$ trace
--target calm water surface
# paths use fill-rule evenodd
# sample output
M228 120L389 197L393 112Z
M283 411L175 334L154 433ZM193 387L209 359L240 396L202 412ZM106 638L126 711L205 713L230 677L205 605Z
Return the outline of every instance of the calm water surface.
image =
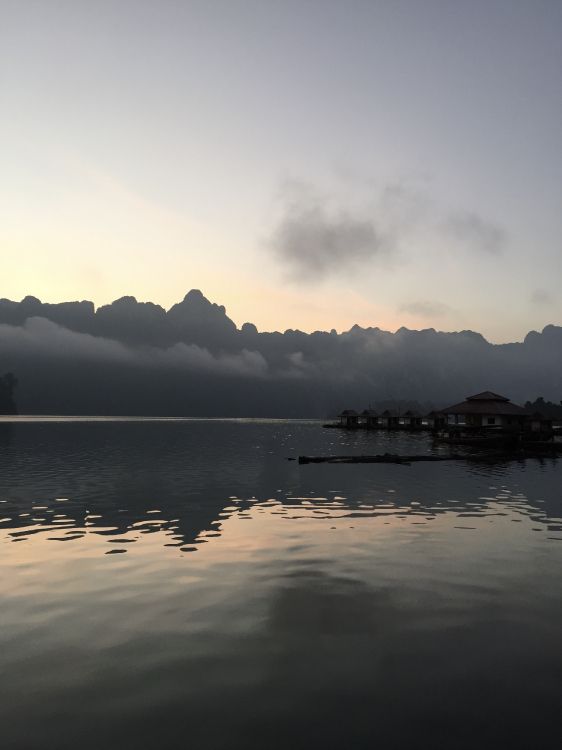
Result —
M427 437L338 432L310 422L205 421L0 423L0 714L3 749L108 748L545 748L561 746L562 674L562 461L534 461L497 465L449 463L411 465L300 465L285 458L305 453L427 452L433 449Z

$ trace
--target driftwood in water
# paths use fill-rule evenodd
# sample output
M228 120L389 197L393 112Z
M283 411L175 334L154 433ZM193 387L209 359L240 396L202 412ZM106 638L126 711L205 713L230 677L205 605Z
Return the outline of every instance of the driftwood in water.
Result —
M317 463L388 463L408 465L414 462L430 462L452 460L468 460L468 456L454 454L444 455L433 455L427 454L404 456L386 453L377 455L358 455L336 456L299 456L298 459L299 464Z
M298 464L321 463L353 464L362 463L388 463L406 465L416 462L460 461L482 462L480 463L510 461L531 458L539 459L556 457L556 453L551 450L544 449L541 453L534 451L527 452L523 449L508 451L487 451L483 453L460 454L452 453L445 455L426 454L405 456L395 454L363 455L329 456L298 456Z

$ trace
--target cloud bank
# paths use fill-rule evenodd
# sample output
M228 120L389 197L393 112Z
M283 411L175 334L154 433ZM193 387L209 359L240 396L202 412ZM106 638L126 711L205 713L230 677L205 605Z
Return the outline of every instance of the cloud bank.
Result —
M23 326L0 325L0 349L5 357L21 357L39 362L45 360L87 365L93 363L104 366L123 365L134 368L167 369L230 376L234 375L261 379L267 374L268 364L259 352L242 349L239 353L214 355L207 349L194 344L178 342L169 347L161 348L150 346L132 347L118 341L72 331L44 318L33 317L26 320Z

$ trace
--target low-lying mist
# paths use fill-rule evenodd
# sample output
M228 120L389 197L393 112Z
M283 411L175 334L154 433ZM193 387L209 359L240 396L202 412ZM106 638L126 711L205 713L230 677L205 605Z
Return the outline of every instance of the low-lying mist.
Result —
M20 413L141 414L148 415L326 417L345 408L361 409L378 402L413 400L438 407L484 389L502 392L516 402L540 396L559 401L562 395L562 327L548 326L540 333L530 332L521 343L494 345L472 331L445 333L430 329L414 331L403 328L394 333L356 326L346 332L260 332L249 322L239 329L227 316L224 307L209 302L199 291L192 289L181 302L167 311L160 306L126 297L96 310L91 302L44 304L30 296L19 302L0 300L0 372L12 371L18 378L17 400Z

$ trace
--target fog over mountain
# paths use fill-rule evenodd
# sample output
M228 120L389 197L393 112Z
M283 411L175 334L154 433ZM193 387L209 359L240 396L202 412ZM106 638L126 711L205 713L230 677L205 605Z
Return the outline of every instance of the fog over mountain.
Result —
M194 289L168 311L158 305L126 296L98 309L89 301L48 304L30 296L19 302L0 299L0 373L14 372L18 379L17 402L20 413L234 416L324 417L345 408L358 408L388 400L416 400L440 407L479 390L492 389L521 402L541 396L558 402L562 397L562 327L549 325L540 332L530 331L523 342L495 345L473 331L446 333L428 329L417 331L402 328L394 333L356 326L343 333L318 331L308 334L300 331L260 332L249 322L239 329L228 317L224 307L209 302L200 291Z

